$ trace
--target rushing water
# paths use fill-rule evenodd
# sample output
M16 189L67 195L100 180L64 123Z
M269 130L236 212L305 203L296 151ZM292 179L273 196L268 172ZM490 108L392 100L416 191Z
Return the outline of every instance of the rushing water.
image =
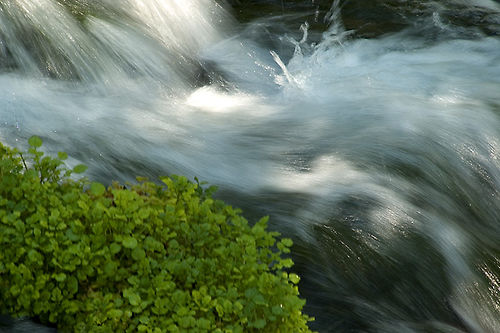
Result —
M174 172L218 184L221 198L245 209L249 217L271 215L271 227L293 238L295 269L302 277L300 292L307 300L305 311L317 318L311 327L322 332L500 332L500 6L498 1L232 1L233 7L210 0L6 0L0 2L0 141L20 147L35 133L44 139L47 151L67 151L72 157L70 163L86 163L91 178L129 180L136 175L156 176ZM23 330L28 322L5 330Z

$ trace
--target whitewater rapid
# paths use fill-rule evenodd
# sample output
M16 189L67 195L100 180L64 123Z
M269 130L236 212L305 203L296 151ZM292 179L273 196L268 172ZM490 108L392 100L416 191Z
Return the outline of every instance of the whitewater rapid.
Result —
M271 227L295 239L296 270L302 275L301 293L307 300L306 311L317 318L313 328L324 331L416 332L494 332L500 330L500 38L474 28L455 25L441 13L460 2L421 2L431 10L403 29L369 39L355 37L355 32L344 28L341 2L332 2L324 31L312 31L304 21L290 30L279 22L293 16L269 17L238 24L229 6L209 0L157 0L97 1L13 0L0 3L0 141L23 148L31 134L43 137L48 152L66 151L70 155L69 164L83 163L89 166L88 176L105 182L110 179L132 180L137 174L154 178L164 174L178 173L219 185L221 197L248 210L250 216L271 215ZM500 17L498 1L479 1L474 4L459 3L473 11L488 12L491 22Z

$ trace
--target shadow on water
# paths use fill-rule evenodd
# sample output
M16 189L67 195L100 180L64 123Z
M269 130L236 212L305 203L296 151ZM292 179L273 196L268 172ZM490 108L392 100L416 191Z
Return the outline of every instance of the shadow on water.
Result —
M342 9L342 19L346 29L354 31L353 36L359 38L373 38L389 33L394 33L413 26L423 18L431 16L436 13L442 16L445 24L452 24L458 27L473 28L481 31L487 35L498 36L500 32L498 14L491 11L491 7L495 7L495 1L475 1L471 2L459 1L422 1L372 0L349 0L339 2ZM306 1L302 0L229 0L236 18L242 22L251 22L266 17L282 17L282 21L286 22L291 31L296 30L298 26L305 21L309 22L311 30L323 32L327 29L329 23L325 21L325 16L331 8L333 0L325 0ZM483 8L484 3L488 6Z

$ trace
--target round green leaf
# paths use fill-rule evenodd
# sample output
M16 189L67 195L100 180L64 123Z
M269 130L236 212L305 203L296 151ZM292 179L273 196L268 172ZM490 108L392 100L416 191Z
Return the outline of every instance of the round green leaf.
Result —
M132 252L132 258L137 261L139 261L144 260L146 256L145 252L142 248L136 247Z
M56 281L61 282L65 281L67 277L66 274L62 273L57 273L59 274L53 274L53 278L54 277Z
M42 146L43 140L37 136L33 136L29 138L28 142L31 147L37 148L41 146Z
M134 238L130 236L126 236L122 241L122 245L126 248L133 249L137 247L137 240Z
M289 275L289 279L292 283L297 284L299 283L300 279L300 277L296 274L292 273L290 274Z
M123 292L123 294L124 298L128 299L129 303L134 306L140 305L141 297L137 294L131 289L125 289Z
M68 154L64 152L58 152L58 158L61 160L66 160L68 158Z
M267 324L265 319L259 319L257 320L253 323L253 326L258 329L263 329L266 325Z
M98 196L102 195L105 191L105 186L100 183L96 182L92 182L90 186L90 190L93 195Z
M116 254L117 253L121 250L121 246L120 245L116 243L112 243L109 247L112 254Z
M71 295L76 293L78 290L78 281L74 276L70 276L68 279L67 285L68 287L68 291Z
M82 164L80 164L78 165L73 168L73 172L78 174L82 173L86 171L88 167Z
M110 318L119 318L123 316L123 311L119 309L112 309L107 312L109 313L107 313Z
M293 245L293 241L291 239L287 238L283 238L281 241L283 244L284 245L287 247L291 247Z

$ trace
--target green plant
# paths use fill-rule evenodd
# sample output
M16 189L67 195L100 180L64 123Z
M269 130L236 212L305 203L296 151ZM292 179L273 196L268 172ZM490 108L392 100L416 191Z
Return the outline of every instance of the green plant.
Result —
M305 301L298 297L299 276L285 271L294 263L282 255L290 252L291 239L277 240L278 233L266 231L266 217L251 227L238 210L210 197L213 189L206 190L182 177L161 178L163 186L141 179L137 184L126 187L115 183L109 187L85 179L71 180L71 174L85 171L85 167L80 165L71 170L66 169L63 162L67 155L60 152L57 159L46 156L38 149L42 143L38 137L28 140L31 147L25 155L0 144L0 311L14 315L38 317L43 322L53 322L63 331L88 332L248 332L262 330L268 332L307 332L309 317L301 312Z

